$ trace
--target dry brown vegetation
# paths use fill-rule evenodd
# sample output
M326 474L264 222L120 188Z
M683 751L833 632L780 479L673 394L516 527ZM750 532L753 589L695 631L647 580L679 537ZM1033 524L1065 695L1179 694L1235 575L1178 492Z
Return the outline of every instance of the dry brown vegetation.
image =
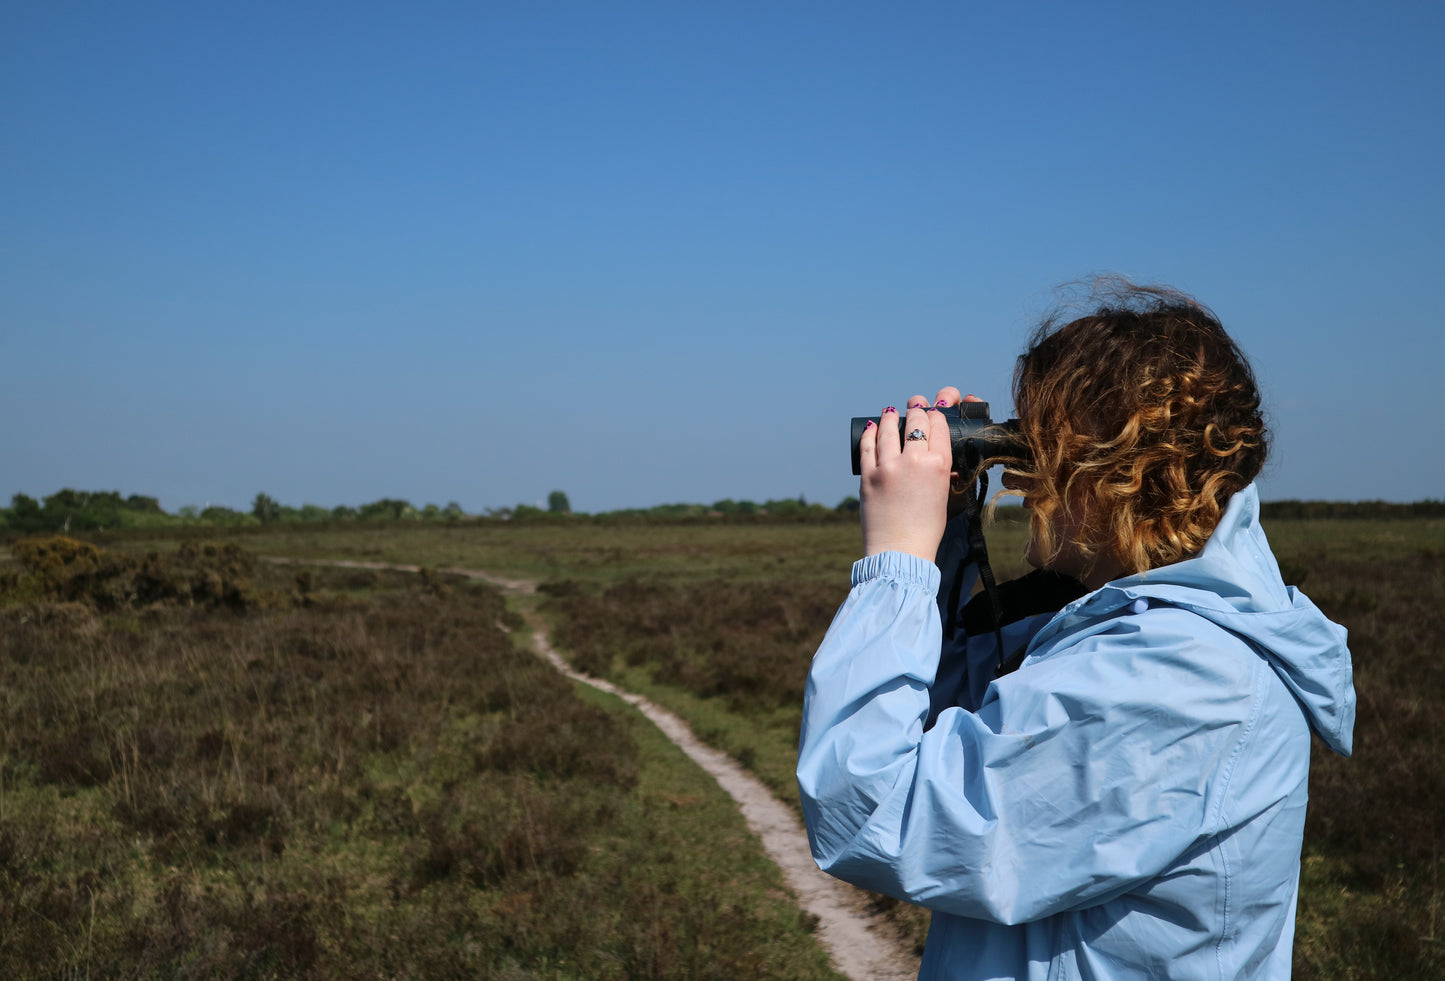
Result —
M637 686L639 673L652 684L680 690L720 710L712 713L689 700L674 706L691 717L695 731L748 766L781 798L797 806L794 765L804 686L812 656L841 599L837 585L779 577L770 581L743 582L721 579L692 583L630 579L597 590L571 580L543 586L548 609L557 619L556 638L574 665L586 672ZM882 895L869 894L860 898L894 923L902 942L920 954L928 925L927 912Z
M710 581L694 585L626 579L597 593L571 580L543 586L542 591L554 599L552 609L565 612L554 636L577 668L604 677L617 659L630 666L646 666L654 681L682 688L702 697L722 699L733 710L750 711L800 705L809 664L820 637L819 624L825 627L840 601L835 587L823 583Z
M1300 918L1294 973L1300 978L1434 978L1445 975L1445 938L1441 904L1441 850L1445 843L1445 704L1445 557L1435 545L1401 546L1392 558L1323 554L1318 548L1301 548L1286 556L1287 569L1325 612L1349 628L1358 703L1354 758L1345 760L1318 746L1312 762Z
M433 575L265 569L244 552L197 543L157 556L50 552L46 574L0 569L0 977L373 977L377 976L580 977L708 976L710 963L735 977L827 976L812 954L796 953L797 913L764 908L777 882L747 859L747 837L706 802L706 786L652 765L654 731L581 699L529 657L519 658L496 624L509 616L497 594ZM298 533L246 540L286 554L423 562L551 578L545 598L563 650L589 671L623 681L688 718L697 733L753 768L782 799L789 799L800 691L811 654L845 592L856 527L752 523L748 525L533 526ZM1287 577L1350 630L1359 703L1354 759L1315 753L1295 955L1296 978L1431 978L1445 975L1440 928L1440 849L1445 811L1445 664L1445 522L1424 518L1393 521L1269 521L1267 528ZM991 539L1000 575L1017 574L1019 545L1003 527ZM718 900L740 878L762 884L748 899ZM583 836L522 833L536 821Z
M514 646L504 629L520 625L496 591L428 575L273 569L233 546L190 545L178 552L133 559L62 539L14 547L25 566L5 575L0 634L0 978L492 978L833 977L797 912L777 891L778 876L745 840L736 816L658 765L638 746L657 737L628 716L578 696L571 683Z
M1301 585L1326 613L1349 628L1359 702L1354 757L1346 761L1317 744L1314 758L1295 958L1296 978L1433 978L1445 973L1445 941L1441 934L1440 851L1445 832L1445 659L1445 562L1433 523L1423 541L1413 543L1397 523L1377 529L1357 524L1335 536L1318 525L1278 521L1269 527L1288 582ZM846 588L845 581L831 586L781 575L771 582L639 580L589 587L572 581L552 587L550 607L560 623L559 636L584 670L636 683L638 673L724 708L728 723L706 722L700 730L752 766L784 797L796 732L779 725L779 707L800 701L807 664ZM770 726L786 750L738 754L745 731ZM914 943L922 943L927 916L881 900ZM708 709L692 707L693 719L717 719Z

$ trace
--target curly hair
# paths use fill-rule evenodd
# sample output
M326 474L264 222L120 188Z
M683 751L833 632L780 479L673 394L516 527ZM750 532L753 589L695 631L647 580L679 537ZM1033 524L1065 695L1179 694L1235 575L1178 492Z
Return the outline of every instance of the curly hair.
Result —
M1010 462L1006 471L1028 488L1032 533L1043 556L1057 557L1064 544L1055 533L1055 515L1079 528L1077 543L1090 569L1108 555L1127 572L1141 572L1190 557L1204 546L1232 495L1253 481L1264 465L1269 441L1256 382L1248 361L1213 313L1189 296L1173 289L1110 279L1094 284L1091 313L1065 323L1057 312L1036 327L1014 370L1014 401L1032 460Z

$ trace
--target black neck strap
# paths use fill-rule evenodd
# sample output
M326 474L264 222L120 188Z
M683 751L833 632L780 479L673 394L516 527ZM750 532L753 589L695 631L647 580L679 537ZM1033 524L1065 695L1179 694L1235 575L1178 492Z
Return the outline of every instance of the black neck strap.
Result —
M978 475L976 483L970 482L962 492L964 509L969 517L969 556L976 565L991 614L991 623L998 649L998 673L1003 675L1006 655L1002 635L1003 615L996 582L990 564L982 524L982 505L987 496L988 480L986 468L980 466L979 453L970 440L965 449L965 465ZM960 606L962 584L965 577L959 574L954 581L953 592L948 605L951 621L955 619Z

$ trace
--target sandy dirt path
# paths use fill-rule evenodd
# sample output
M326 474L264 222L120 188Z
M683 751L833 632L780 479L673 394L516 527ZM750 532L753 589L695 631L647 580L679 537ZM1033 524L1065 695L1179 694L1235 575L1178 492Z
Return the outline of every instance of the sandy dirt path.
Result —
M902 949L888 923L860 907L857 892L818 870L811 856L804 829L792 810L772 796L765 786L730 757L700 741L680 717L640 696L623 690L609 682L576 671L552 648L543 618L533 612L527 616L536 652L569 678L615 696L636 708L718 783L736 801L747 824L775 864L780 867L803 909L818 918L818 934L836 969L855 981L910 981L917 975L918 959ZM436 572L483 580L511 593L535 594L536 582L504 577L480 570L440 567ZM291 559L269 559L282 564L322 564L342 567L417 572L420 566L366 561L314 561L309 563Z

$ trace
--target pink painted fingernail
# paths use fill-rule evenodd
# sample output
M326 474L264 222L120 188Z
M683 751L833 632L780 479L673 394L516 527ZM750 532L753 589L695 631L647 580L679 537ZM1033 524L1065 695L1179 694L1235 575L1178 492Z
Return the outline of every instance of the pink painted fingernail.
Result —
M875 424L870 418L865 425L865 430L870 430L875 428Z
M943 398L939 398L935 404L938 407L947 407L949 403L947 399Z
M889 406L884 409L882 414L893 413L897 414L897 409L893 406Z

